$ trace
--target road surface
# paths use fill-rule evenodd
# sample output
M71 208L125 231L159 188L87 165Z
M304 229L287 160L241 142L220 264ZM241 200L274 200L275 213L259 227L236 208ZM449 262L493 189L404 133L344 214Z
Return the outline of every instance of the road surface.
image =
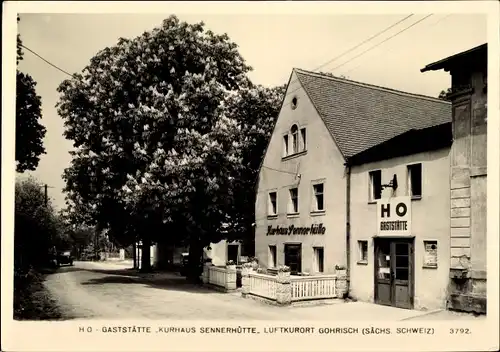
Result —
M268 320L301 318L292 314L285 314L282 308L268 305L248 299L242 299L240 293L228 294L186 283L185 278L172 274L151 275L145 277L130 269L109 263L75 262L74 267L61 267L57 273L47 277L45 284L51 294L57 301L65 317L69 319L89 318L100 319L171 319L180 320L247 319Z
M126 265L107 262L75 262L74 266L61 268L54 274L47 276L45 285L51 295L57 302L65 319L128 319L219 320L271 320L294 321L302 320L343 321L398 321L412 319L421 320L443 320L472 319L469 315L459 316L444 312L433 314L360 302L345 303L339 299L328 304L279 307L248 299L241 298L241 292L231 293L222 293L203 287L190 284L183 277L169 273L152 274L148 275L139 274Z

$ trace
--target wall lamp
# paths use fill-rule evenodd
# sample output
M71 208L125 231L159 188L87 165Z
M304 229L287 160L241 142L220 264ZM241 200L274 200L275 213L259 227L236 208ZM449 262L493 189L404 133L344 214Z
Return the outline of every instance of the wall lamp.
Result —
M398 186L397 178L396 174L394 174L392 180L387 184L380 185L382 189L389 188L393 188L391 189L396 190Z

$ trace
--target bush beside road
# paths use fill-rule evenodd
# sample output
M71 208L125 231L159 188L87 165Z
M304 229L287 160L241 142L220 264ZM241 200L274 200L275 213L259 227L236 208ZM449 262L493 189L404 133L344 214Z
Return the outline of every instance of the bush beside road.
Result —
M47 275L54 273L56 269L44 269L37 271L32 269L25 273L16 272L14 278L15 282L14 299L14 320L58 320L62 318L60 309L56 301L45 287L44 282Z

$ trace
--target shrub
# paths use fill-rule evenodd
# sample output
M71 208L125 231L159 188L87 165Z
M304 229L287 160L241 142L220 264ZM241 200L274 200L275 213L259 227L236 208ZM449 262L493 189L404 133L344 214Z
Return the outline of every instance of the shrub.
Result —
M284 266L280 266L278 269L278 272L288 272L292 271L289 269L291 268L285 265L282 265Z

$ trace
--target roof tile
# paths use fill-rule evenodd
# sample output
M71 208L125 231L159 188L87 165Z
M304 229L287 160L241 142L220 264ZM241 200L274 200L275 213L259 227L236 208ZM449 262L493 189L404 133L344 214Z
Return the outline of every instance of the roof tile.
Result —
M348 158L408 131L414 129L421 129L451 122L452 113L450 103L439 99L390 89L298 69L294 69L300 82L337 143L344 157Z

